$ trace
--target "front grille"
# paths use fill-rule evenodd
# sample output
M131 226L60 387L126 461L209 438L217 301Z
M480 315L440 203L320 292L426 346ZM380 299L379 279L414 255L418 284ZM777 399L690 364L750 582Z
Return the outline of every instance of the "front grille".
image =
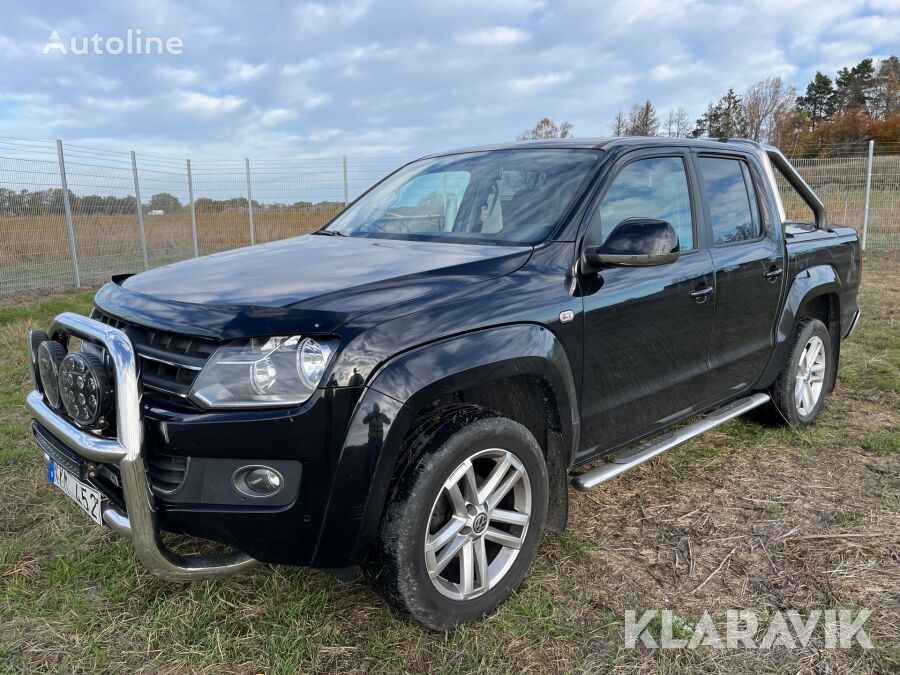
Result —
M121 320L94 309L92 313L93 318L123 331L131 340L140 359L142 382L146 398L165 403L173 403L180 406L195 407L188 397L193 383L203 366L218 347L216 341L156 330Z
M147 458L151 487L157 492L165 494L171 494L180 488L185 478L188 467L189 458L164 455L152 455Z

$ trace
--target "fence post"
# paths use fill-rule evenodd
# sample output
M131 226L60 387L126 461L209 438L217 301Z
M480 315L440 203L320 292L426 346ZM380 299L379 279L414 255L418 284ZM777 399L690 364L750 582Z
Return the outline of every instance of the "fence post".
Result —
M867 169L866 180L865 202L863 220L863 225L861 247L864 252L866 248L869 213L871 188L871 184L873 165L874 140L870 140L868 144Z
M64 207L67 229L68 243L74 283L76 288L80 287L80 274L76 249L73 219L68 190L64 156L62 141L58 139L57 143L59 167Z
M140 192L138 175L135 152L131 150L131 161L132 165L136 200L137 204L136 207L138 222L141 248L144 270L149 269L149 264L146 240Z
M248 212L249 222L250 245L255 245L255 230L253 214L251 183L249 158L245 158L246 181L247 185Z
M343 168L343 199L345 208L349 203L349 191L348 178L347 161L347 157L348 156L344 155L342 164Z
M198 239L195 210L192 181L191 161L187 158L186 162L187 170L188 189L190 212L191 220L193 253L194 257L198 257Z

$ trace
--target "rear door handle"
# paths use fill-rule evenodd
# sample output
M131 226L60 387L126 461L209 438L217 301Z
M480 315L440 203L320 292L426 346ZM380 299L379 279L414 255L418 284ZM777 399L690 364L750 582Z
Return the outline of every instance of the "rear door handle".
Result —
M770 282L774 282L780 277L783 272L784 271L780 268L775 267L768 270L764 275Z
M692 297L696 302L701 303L705 302L707 298L710 294L714 292L714 288L711 286L705 286L707 287L702 287L690 292L690 297Z

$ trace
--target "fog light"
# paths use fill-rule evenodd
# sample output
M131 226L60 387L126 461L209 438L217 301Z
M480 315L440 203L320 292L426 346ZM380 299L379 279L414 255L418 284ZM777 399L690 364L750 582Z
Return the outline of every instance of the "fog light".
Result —
M283 486L284 481L282 475L277 471L269 467L261 466L248 466L240 469L235 472L232 479L235 489L246 496L253 497L270 497L279 493Z
M75 422L83 426L95 425L112 405L112 390L108 376L102 362L95 356L83 353L69 353L61 362L58 378L60 397L67 413Z
M44 341L39 345L37 354L38 370L40 375L41 385L48 402L53 408L58 408L60 404L60 394L58 378L60 366L66 355L66 349L57 341Z

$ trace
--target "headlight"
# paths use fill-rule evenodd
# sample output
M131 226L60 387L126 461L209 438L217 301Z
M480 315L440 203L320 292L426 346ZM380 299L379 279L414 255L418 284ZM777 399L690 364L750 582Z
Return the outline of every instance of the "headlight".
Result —
M220 347L203 368L192 387L191 397L206 407L213 408L280 406L301 404L309 399L322 379L335 347L335 342L292 336L239 341Z

